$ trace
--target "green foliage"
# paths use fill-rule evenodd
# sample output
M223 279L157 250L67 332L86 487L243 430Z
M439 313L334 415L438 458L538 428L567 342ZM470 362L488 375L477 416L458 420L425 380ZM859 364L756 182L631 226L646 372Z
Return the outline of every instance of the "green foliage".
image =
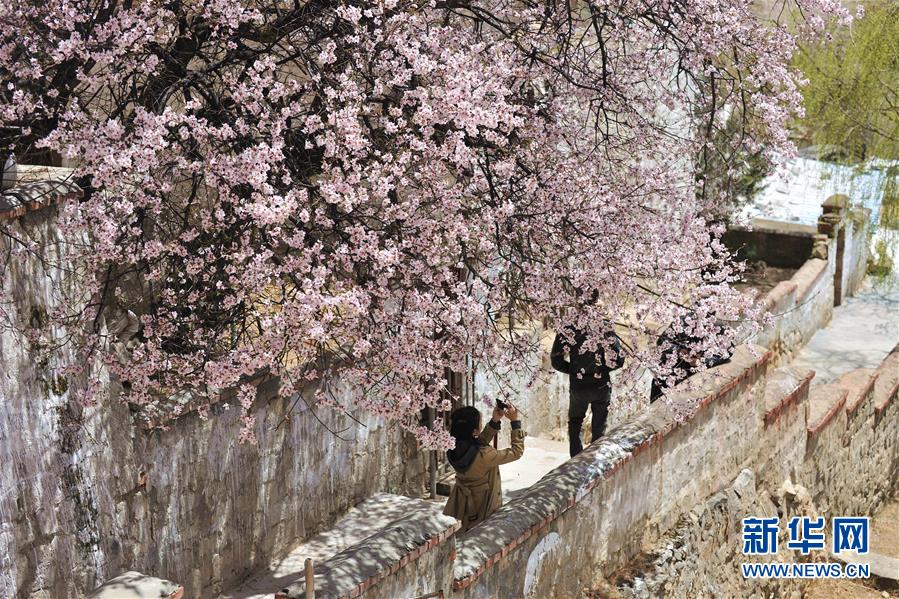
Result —
M851 162L872 158L899 159L899 2L887 0L865 3L866 15L849 26L830 30L833 37L802 47L795 60L796 65L810 81L804 90L806 115L800 125L818 148L840 148L840 152L822 157Z
M887 284L895 280L897 275L895 261L896 251L899 246L899 166L890 166L887 171L879 217L875 229L875 241L872 253L868 262L868 272L878 284Z
M888 168L885 183L878 226L899 231L899 166L895 165Z
M867 269L867 273L872 276L875 280L881 282L889 278L893 273L894 263L888 249L888 244L886 240L880 239L875 244L874 250L868 260Z

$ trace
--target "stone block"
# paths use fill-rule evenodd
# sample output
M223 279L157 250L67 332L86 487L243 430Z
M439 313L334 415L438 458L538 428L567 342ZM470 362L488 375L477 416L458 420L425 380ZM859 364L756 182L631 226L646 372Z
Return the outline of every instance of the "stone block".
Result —
M823 214L840 213L844 211L848 208L850 202L849 197L843 194L835 194L830 196L821 204Z
M842 217L838 214L832 213L820 216L817 222L817 229L819 233L824 234L831 238L835 238L841 227Z

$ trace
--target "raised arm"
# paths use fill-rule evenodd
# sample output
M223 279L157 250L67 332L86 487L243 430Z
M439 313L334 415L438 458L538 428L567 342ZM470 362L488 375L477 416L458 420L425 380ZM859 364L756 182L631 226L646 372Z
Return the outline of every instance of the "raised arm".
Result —
M492 441L496 434L501 428L501 422L504 412L500 407L494 407L491 420L487 423L480 433L479 438L482 445L487 445Z
M512 462L517 460L523 455L524 447L524 432L521 428L521 422L516 420L511 423L512 428L511 433L511 447L506 449L496 450L491 447L487 447L482 450L482 456L487 467L492 467Z
M499 421L489 420L478 436L482 445L489 445L501 427Z

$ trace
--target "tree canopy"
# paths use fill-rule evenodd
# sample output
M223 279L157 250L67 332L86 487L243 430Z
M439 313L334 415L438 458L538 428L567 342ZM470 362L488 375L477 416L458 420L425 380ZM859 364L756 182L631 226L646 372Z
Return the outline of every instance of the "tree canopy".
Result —
M794 60L808 80L804 90L806 113L800 125L806 130L811 141L825 150L832 148L840 158L857 161L873 158L899 160L899 4L892 2L872 2L865 5L865 14L849 27L834 27L826 35L802 45Z
M738 146L765 157L791 152L786 126L800 105L796 73L789 67L795 39L785 28L761 23L744 0L611 0L565 1L450 0L308 1L167 0L163 1L13 0L0 6L0 144L20 156L51 150L73 161L86 198L62 208L62 227L88 244L71 243L65 259L82 295L53 309L44 336L64 331L83 359L65 370L83 402L98 401L98 374L88 366L97 357L123 385L123 398L143 406L182 392L214 402L223 389L237 387L246 415L245 439L253 436L251 376L279 376L286 397L314 384L323 402L337 379L355 391L355 406L399 422L431 446L451 443L444 430L420 427L417 414L427 405L445 409L443 368L464 369L466 357L501 374L522 368L537 341L511 325L541 318L554 328L575 324L596 345L614 323L630 325L635 335L671 322L698 340L697 355L720 353L737 334L733 326L748 310L747 300L729 286L734 274L725 250L702 216L723 199L719 193L697 193L696 160L739 113ZM843 13L836 0L798 0L813 30ZM660 367L658 352L641 346L625 339L632 362ZM730 167L724 154L714 165L725 174Z

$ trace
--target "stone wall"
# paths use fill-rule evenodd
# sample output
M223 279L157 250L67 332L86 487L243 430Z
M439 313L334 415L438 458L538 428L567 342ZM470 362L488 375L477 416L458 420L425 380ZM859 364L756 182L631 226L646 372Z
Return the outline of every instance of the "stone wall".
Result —
M420 597L451 588L453 571L447 566L456 558L455 534L461 525L455 518L441 514L441 505L419 500L406 499L407 507L401 519L395 520L368 537L342 551L314 569L314 596L326 599L346 599L362 596L375 596L395 598ZM275 599L307 599L306 579L286 586L275 595Z
M809 404L806 451L803 462L800 481L809 489L813 503L820 511L832 514L864 515L871 513L892 496L899 480L899 374L899 345L877 369L857 369L842 376L835 382L813 388Z
M782 369L768 372L770 353L757 357L741 348L732 363L707 372L701 399L697 410L684 421L672 420L668 406L657 409L617 429L536 484L527 494L503 507L481 527L460 537L455 586L461 597L495 596L514 588L526 597L568 597L595 585L613 587L623 597L750 596L799 592L803 585L794 581L746 581L740 573L740 518L753 515L870 515L899 488L899 406L899 347L876 370L856 370L830 386L811 387L813 373ZM781 561L796 559L793 553L782 552ZM678 395L673 401L689 401L689 395Z
M817 224L819 233L828 237L828 251L836 254L834 288L834 306L840 305L845 297L852 296L860 287L866 272L869 247L869 233L870 211L862 208L849 208L849 197L838 194L828 198L822 205L822 212Z
M137 570L183 583L188 597L210 597L293 546L296 542L324 528L354 504L379 491L419 494L427 481L425 456L409 436L372 418L360 417L362 423L324 409L311 410L305 403L272 399L274 380L262 385L254 410L258 446L238 445L239 410L214 405L208 421L191 412L181 417L166 430L147 431L137 425L131 409L112 398L93 408L83 408L73 400L59 369L75 358L63 352L59 362L38 362L27 340L3 328L0 336L0 597L80 597L103 581L126 570ZM14 322L42 325L42 316L58 304L46 282L62 272L42 267L43 261L57 262L63 240L55 223L55 209L3 196L13 209L9 232L18 238L36 240L35 253L8 254L12 241L0 234L2 308Z
M85 409L72 399L59 370L74 357L63 354L59 362L38 362L27 341L3 329L0 338L3 367L0 388L0 595L14 597L76 597L123 570L138 570L185 584L187 596L213 596L309 535L325 528L352 505L379 491L418 494L426 478L425 455L401 432L370 418L358 424L344 416L273 398L273 380L261 385L254 410L258 447L238 445L239 413L217 404L207 421L190 412L164 430L147 431L136 425L132 409L113 400ZM422 550L430 582L453 580L454 596L570 596L627 566L675 536L691 539L703 521L724 527L740 510L717 508L733 488L750 489L740 473L751 468L754 492L741 509L758 509L785 480L804 484L816 509L866 515L896 488L899 466L896 355L875 372L857 373L811 392L809 373L771 370L829 320L836 293L853 290L861 263L864 229L846 224L839 210L821 221L812 251L819 252L766 298L778 316L763 341L772 347L741 346L731 362L693 377L692 385L611 428L607 435L505 506L479 528ZM11 231L20 238L34 238L39 253L17 255L7 262L0 282L11 319L36 323L59 302L45 282L61 272L43 269L42 259L58 257L62 237L54 222L54 208L18 200ZM553 373L534 389L519 389L528 432L544 434L564 422L567 393L563 376ZM425 586L401 558L369 591L372 596L413 595ZM731 542L730 537L712 537L704 548ZM479 394L490 390L490 379L480 376ZM1 237L0 256L6 256L10 241ZM669 558L662 565L676 569L678 560ZM834 249L843 230L842 254Z
M796 238L812 242L807 258L789 280L779 283L761 299L771 317L770 323L752 341L770 349L774 355L774 363L779 364L790 360L809 341L816 331L825 326L831 319L834 306L840 305L844 297L854 295L861 285L867 270L869 223L867 211L863 209L849 209L846 196L833 196L822 204L822 214L817 229L793 224L765 221L760 230L737 230L739 237L752 247L759 258L767 260L777 260L779 255L771 250L770 240L775 234L780 241ZM798 247L795 242L786 242Z
M609 578L605 586L608 596L619 598L719 596L785 596L805 590L805 583L798 580L743 580L736 564L752 560L740 554L740 522L743 517L779 515L782 523L794 515L822 516L849 515L871 515L899 489L899 350L899 345L877 369L856 369L830 385L810 386L812 372L801 373L787 368L773 371L766 385L766 416L759 461L754 466L756 471L744 470L731 485L696 505L656 544ZM787 532L782 524L779 539L780 552L763 561L789 562L808 558L783 550Z
M761 559L742 555L742 518L785 513L783 496L773 496L758 486L755 473L745 468L730 485L701 502L681 517L673 528L651 549L643 553L624 570L619 572L600 583L602 595L610 599L648 599L658 597L684 598L705 597L800 597L808 582L800 579L772 580L743 578L737 564L753 562L791 562L794 553L786 548L786 530L780 530L777 554Z
M843 287L847 296L853 296L861 287L867 271L867 263L870 250L870 209L853 208L846 211L845 216L847 242L844 262L845 266Z
M746 516L870 515L899 488L899 346L875 370L856 370L830 385L812 386L814 372L783 368L773 370L771 353L762 348L741 346L730 363L697 375L690 390L683 387L638 417L620 425L501 508L477 528L456 537L456 559L445 566L453 570L453 596L465 598L504 597L572 597L597 586L613 597L800 596L805 583L792 580L745 581L738 568L742 561L740 520ZM793 561L797 554L783 549L774 560ZM388 597L374 589L371 597Z
M773 352L775 363L782 363L790 360L803 348L817 331L825 326L832 318L834 302L834 275L835 253L830 253L826 259L812 258L806 261L790 280L781 282L767 294L763 300L770 318L769 322L753 341L768 348Z
M815 227L755 219L751 229L743 227L731 227L724 235L722 240L728 249L735 254L738 260L763 261L769 266L785 268L798 268L811 253L814 243Z

